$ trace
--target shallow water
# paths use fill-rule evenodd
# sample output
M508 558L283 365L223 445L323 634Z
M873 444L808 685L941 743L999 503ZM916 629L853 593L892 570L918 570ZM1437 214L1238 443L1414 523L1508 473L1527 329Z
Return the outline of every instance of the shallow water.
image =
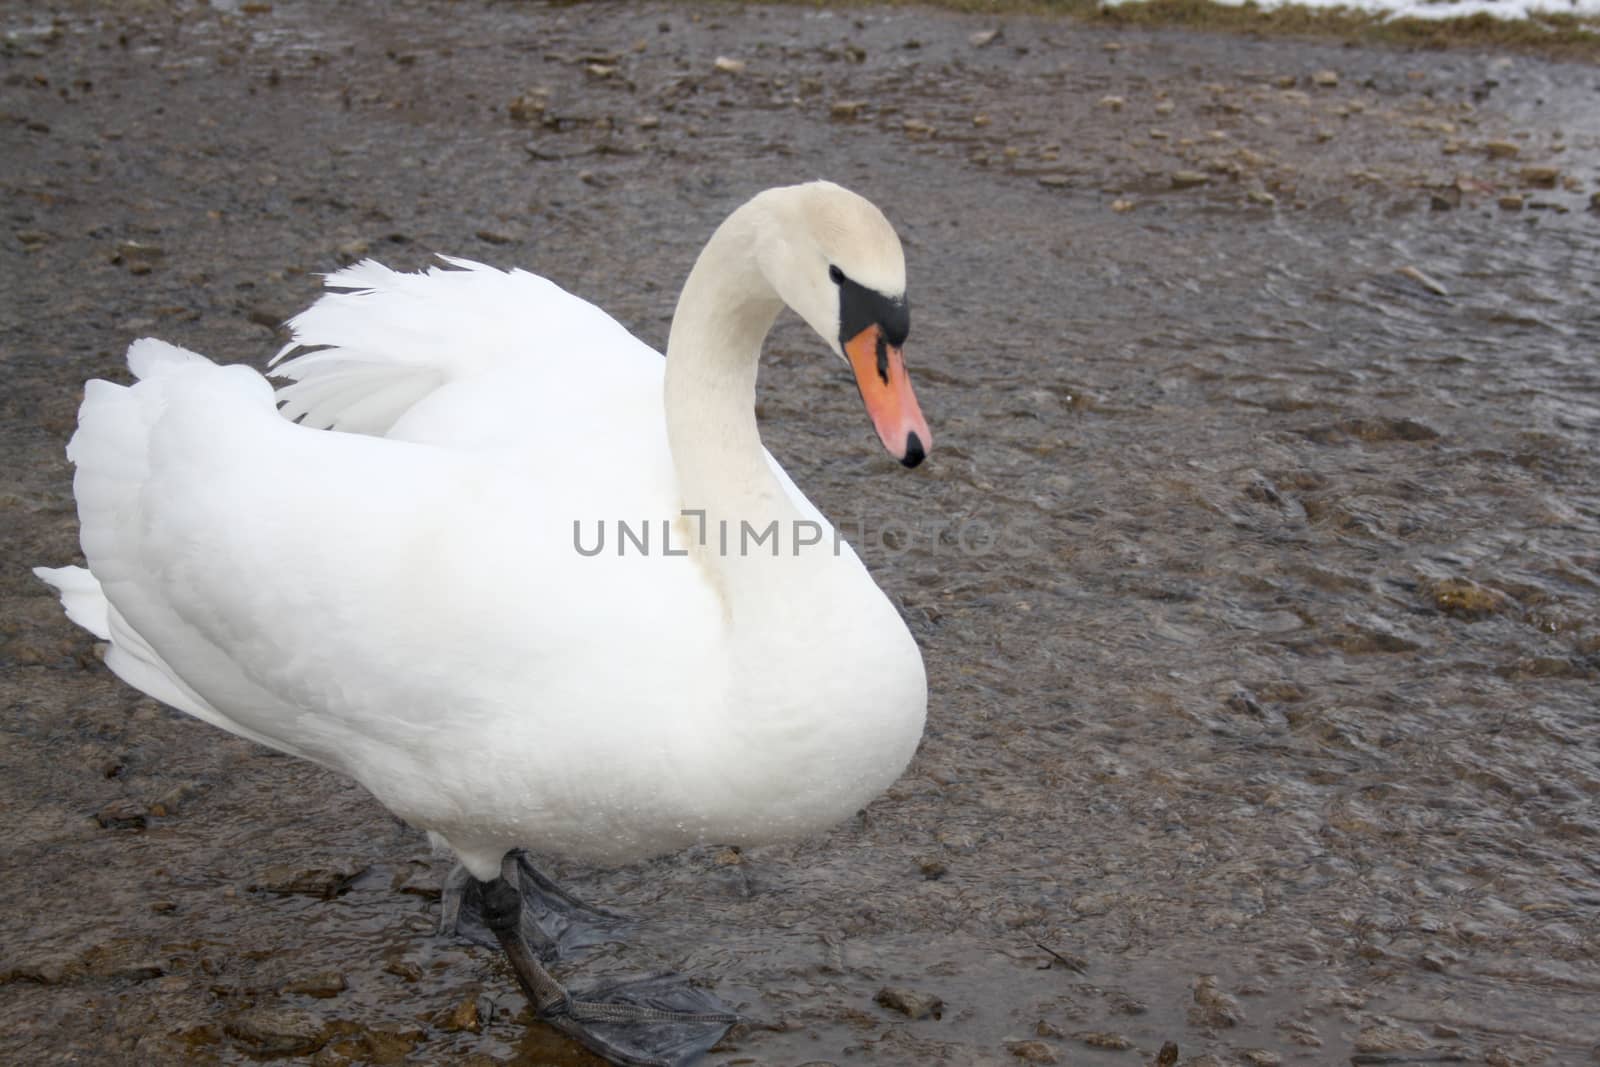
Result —
M915 313L908 359L938 443L928 465L907 474L881 454L849 384L801 326L785 321L770 342L761 405L769 445L818 504L846 525L923 645L931 688L928 737L904 779L854 821L806 844L733 852L712 846L615 872L554 866L579 894L640 917L632 938L571 962L574 983L671 967L705 978L751 1019L708 1063L1007 1063L1027 1054L1077 1064L1150 1062L1171 1041L1185 1063L1593 1062L1600 1048L1600 596L1600 213L1600 71L1521 58L1385 52L900 11L409 5L392 10L279 3L46 16L5 5L0 146L9 231L0 242L6 552L0 795L13 820L0 870L0 1057L11 1062L590 1062L525 1017L513 982L493 953L431 935L444 861L355 786L164 710L117 684L24 566L75 556L65 443L83 377L117 375L126 341L149 332L222 358L261 361L342 254L416 266L434 249L542 270L661 344L680 277L715 222L756 188L826 174L882 204L906 238ZM885 985L939 996L941 1017L911 1021L874 1002ZM542 85L543 119L514 120L507 104ZM1522 178L1540 164L1561 169L1550 188ZM1205 185L1173 189L1176 170L1205 174Z

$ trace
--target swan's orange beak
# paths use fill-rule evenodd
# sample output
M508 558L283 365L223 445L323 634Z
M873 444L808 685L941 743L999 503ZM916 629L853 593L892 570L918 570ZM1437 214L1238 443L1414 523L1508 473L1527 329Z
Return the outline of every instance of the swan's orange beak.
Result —
M931 447L931 436L910 383L904 364L901 348L888 343L879 325L870 325L843 344L868 413L885 448L906 467L915 467L924 459Z

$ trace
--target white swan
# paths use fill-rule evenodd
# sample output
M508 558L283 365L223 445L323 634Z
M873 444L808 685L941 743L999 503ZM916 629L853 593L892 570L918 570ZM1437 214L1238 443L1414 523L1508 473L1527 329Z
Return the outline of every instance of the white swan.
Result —
M302 352L275 371L293 381L276 395L262 375L146 338L129 347L134 386L89 381L70 455L87 568L40 569L73 620L111 643L106 664L137 689L214 725L353 776L400 817L446 841L474 878L491 885L512 871L507 852L523 847L591 861L622 862L704 841L755 844L810 833L846 817L892 782L910 759L923 727L927 692L921 656L902 621L857 558L761 447L753 409L760 345L785 303L850 364L880 437L893 455L914 467L932 443L900 358L908 321L902 248L881 212L851 191L820 182L762 192L727 218L700 255L678 301L665 361L600 310L540 277L463 262L409 276L367 261L329 277L330 293L290 323ZM597 1039L593 1047L626 1063L633 1054ZM517 966L537 1005L539 979Z

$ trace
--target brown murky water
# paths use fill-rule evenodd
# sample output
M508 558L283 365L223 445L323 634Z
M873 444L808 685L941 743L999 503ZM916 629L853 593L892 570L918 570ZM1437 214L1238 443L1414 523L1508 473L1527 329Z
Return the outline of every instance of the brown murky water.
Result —
M588 1062L527 1019L496 955L431 934L444 861L354 786L169 712L116 683L25 566L74 559L75 529L63 448L85 376L123 377L121 349L147 332L225 359L261 361L280 343L274 326L314 297L317 273L365 252L412 267L435 249L543 271L662 343L679 280L714 223L757 188L826 174L876 199L906 237L916 313L909 357L939 447L918 472L900 472L878 449L843 371L793 322L774 334L762 382L769 445L824 510L867 531L862 551L924 645L931 686L929 734L903 781L853 822L799 847L691 853L614 872L555 867L580 894L641 917L629 945L598 948L566 966L574 982L674 967L707 978L751 1019L708 1063L1149 1063L1172 1041L1186 1064L1595 1063L1600 1056L1600 221L1600 71L1523 58L1371 51L915 11L364 3L60 8L0 4L4 520L0 800L9 816L0 874L0 1060L13 1063ZM885 986L941 997L941 1017L912 1020L874 1001Z

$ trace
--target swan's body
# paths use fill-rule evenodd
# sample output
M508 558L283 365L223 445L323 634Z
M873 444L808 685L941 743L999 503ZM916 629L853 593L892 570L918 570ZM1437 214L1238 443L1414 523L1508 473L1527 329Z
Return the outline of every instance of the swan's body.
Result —
M217 726L354 776L399 816L444 838L476 878L493 879L507 850L521 846L587 860L624 861L702 841L759 843L815 831L849 815L897 777L919 741L927 698L921 657L904 624L853 553L761 448L752 411L759 344L785 301L833 343L862 300L843 281L903 309L904 270L897 239L873 207L846 191L820 183L763 193L719 228L683 290L665 362L602 312L538 277L472 265L401 276L367 262L333 277L329 284L363 292L328 296L294 322L298 345L327 347L284 363L283 415L263 376L147 339L129 349L135 386L89 382L71 455L88 569L43 570L74 620L112 642L107 665L140 690ZM899 338L878 333L876 381L861 381L881 436L914 464L928 439L908 387L877 404L870 389L897 390ZM738 552L744 525L758 535L777 523L779 555L766 540ZM861 380L872 357L868 347L846 345ZM649 552L619 537L648 530ZM733 524L730 551L718 544L723 522Z

